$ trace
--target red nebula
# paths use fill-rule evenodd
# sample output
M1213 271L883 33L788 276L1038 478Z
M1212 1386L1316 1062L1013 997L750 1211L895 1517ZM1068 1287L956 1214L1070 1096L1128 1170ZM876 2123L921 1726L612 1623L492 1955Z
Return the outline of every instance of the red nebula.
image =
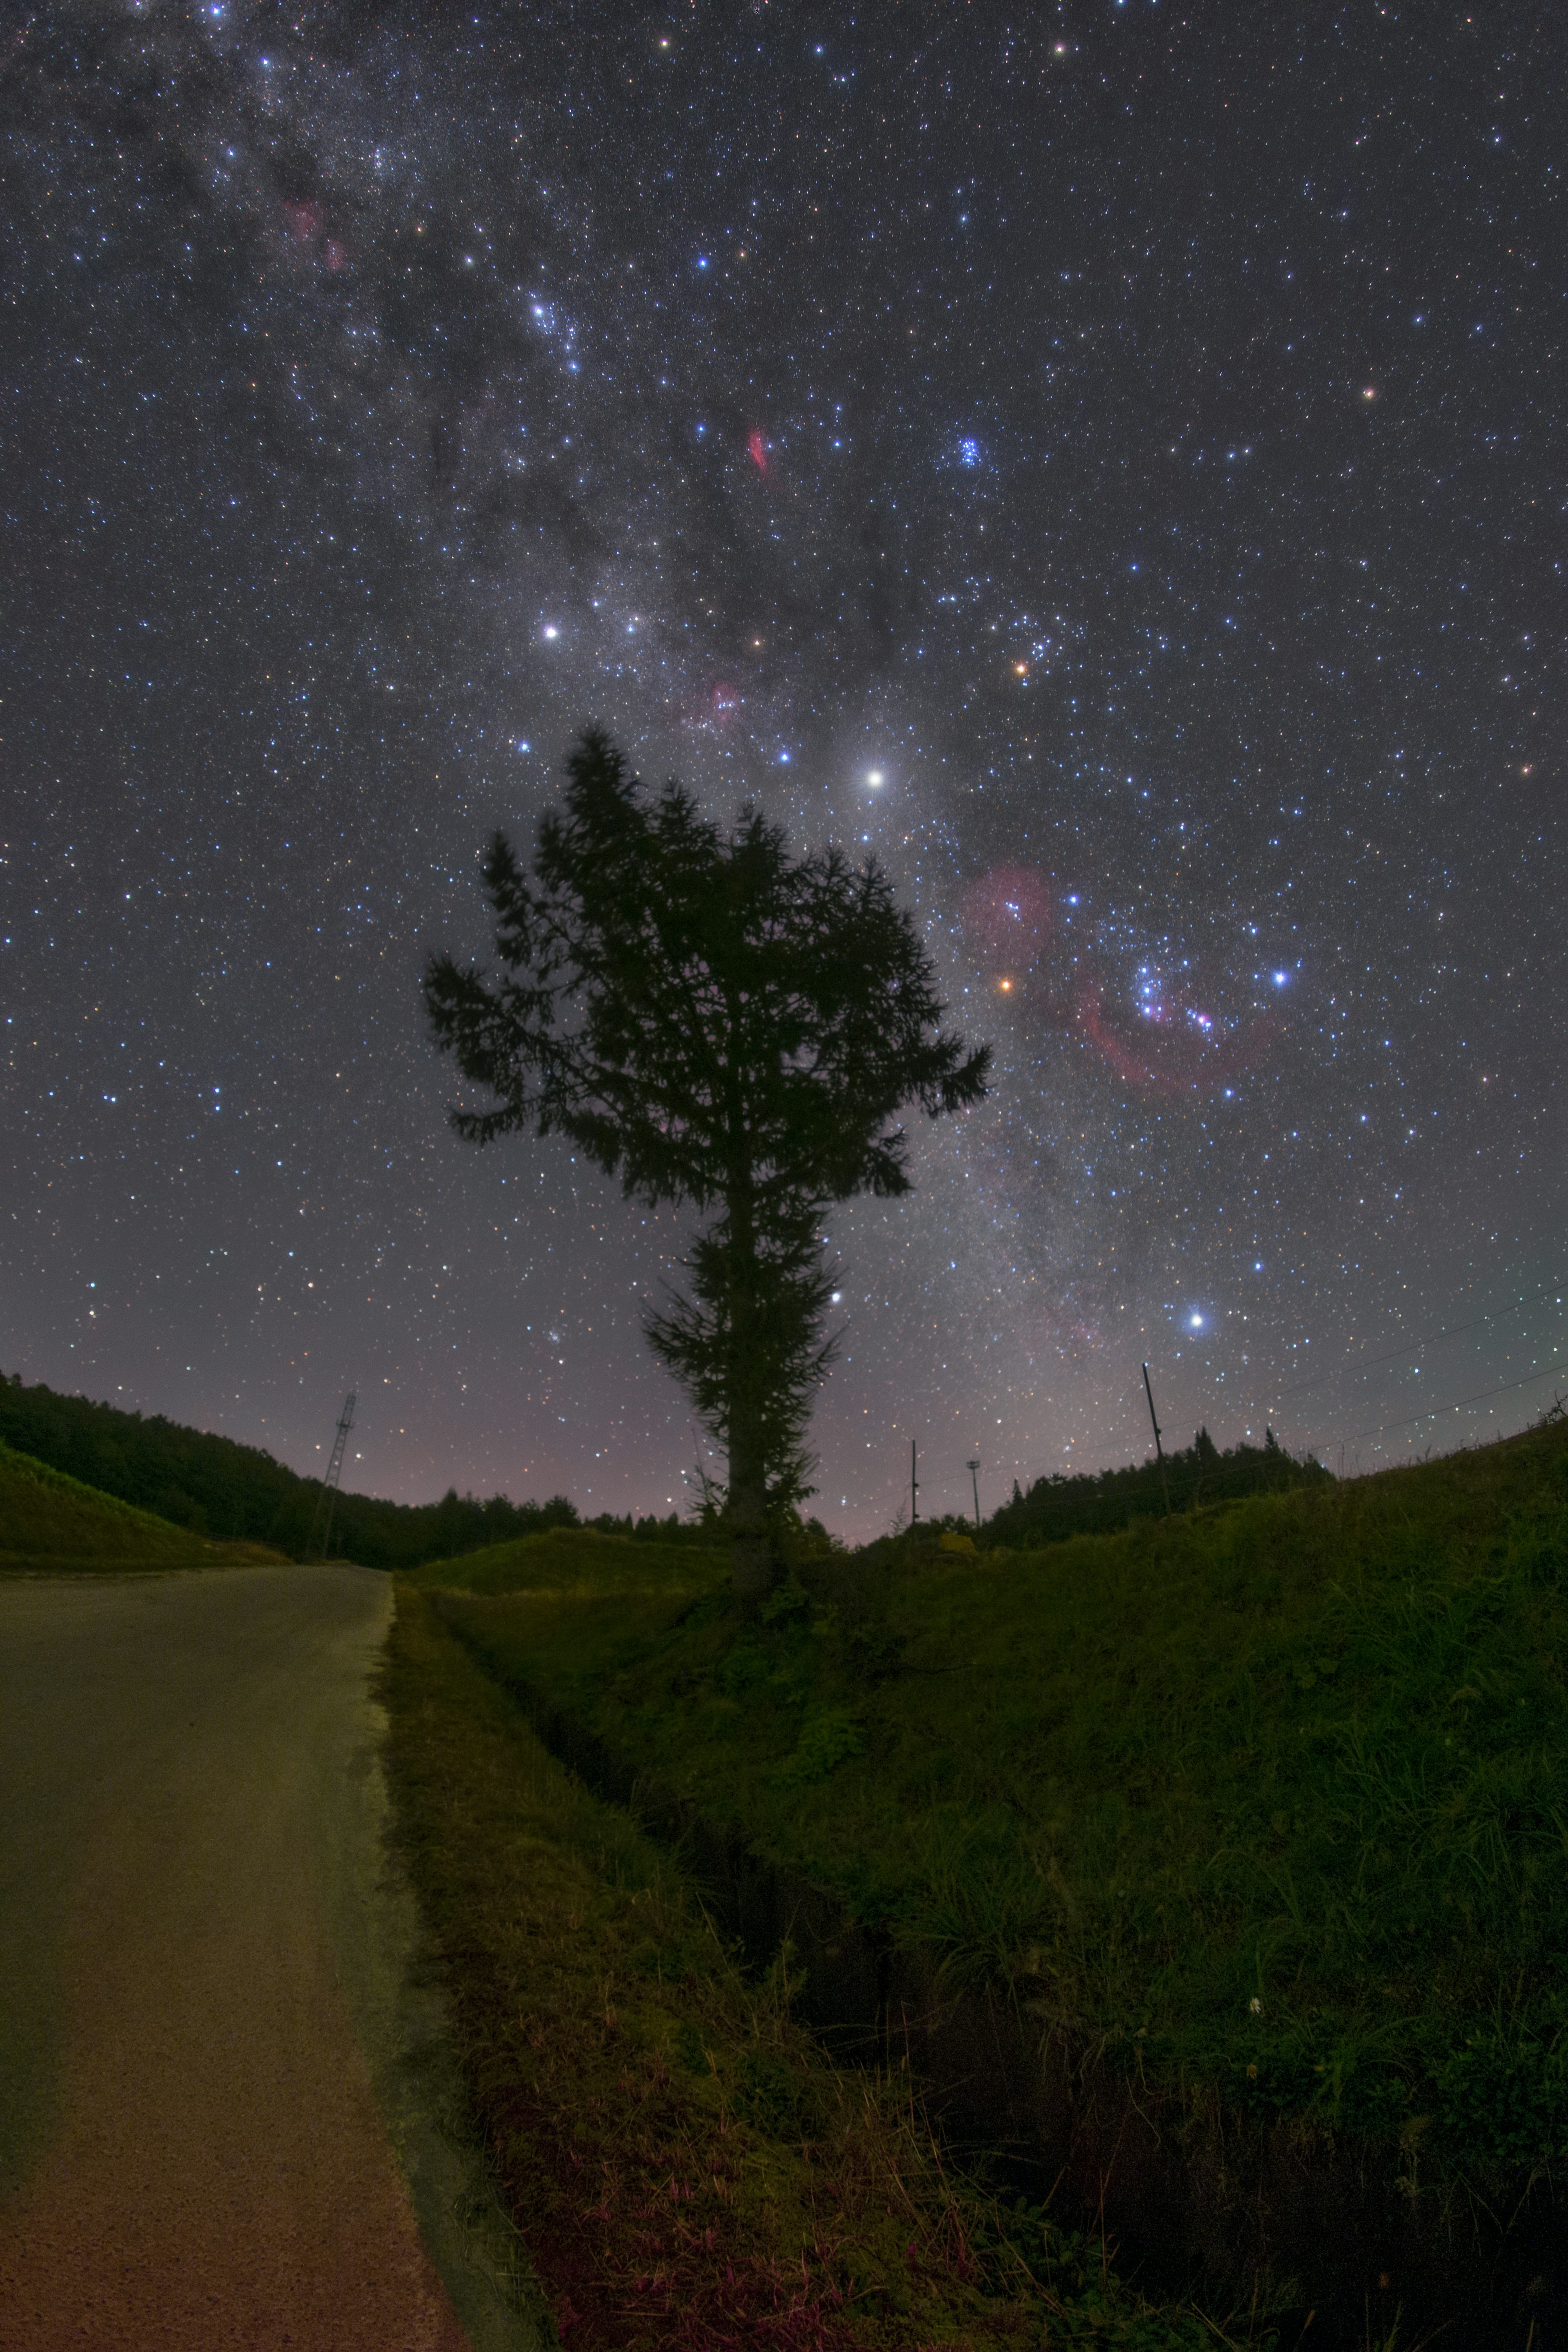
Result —
M1164 1000L1135 1026L1106 1017L1100 984L1091 977L1081 983L1074 1010L1076 1024L1117 1076L1129 1085L1166 1095L1211 1093L1242 1075L1277 1034L1277 1020L1267 1013L1226 1035L1212 1017L1183 1003Z
M323 249L323 260L329 271L336 273L342 269L346 262L346 251L341 241L333 238L327 240Z
M976 880L964 891L960 913L965 933L1000 964L1019 971L1033 963L1049 944L1053 927L1052 898L1047 884L1036 870L999 866Z
M751 457L760 472L766 475L769 469L765 440L760 428L753 428L748 437L747 447Z
M738 685L731 681L720 679L697 691L679 707L680 722L688 728L714 732L726 729L735 721L742 707L743 698Z
M293 236L300 242L308 241L319 233L321 224L321 214L319 206L311 202L296 200L284 203L282 207L285 219Z

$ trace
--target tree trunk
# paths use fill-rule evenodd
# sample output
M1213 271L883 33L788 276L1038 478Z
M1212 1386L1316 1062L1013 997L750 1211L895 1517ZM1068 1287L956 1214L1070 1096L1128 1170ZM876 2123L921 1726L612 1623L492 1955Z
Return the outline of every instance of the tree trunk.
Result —
M748 1171L732 1178L729 1197L731 1273L728 1386L729 1478L727 1517L730 1530L732 1590L737 1599L752 1603L765 1596L774 1582L775 1560L767 1509L764 1405L766 1373L760 1359L753 1327L756 1303L754 1223Z
M735 1451L731 1444L728 1519L730 1530L732 1590L737 1599L747 1601L762 1600L771 1591L774 1579L773 1545L766 1517L765 1490L762 1478L742 1480L737 1471Z

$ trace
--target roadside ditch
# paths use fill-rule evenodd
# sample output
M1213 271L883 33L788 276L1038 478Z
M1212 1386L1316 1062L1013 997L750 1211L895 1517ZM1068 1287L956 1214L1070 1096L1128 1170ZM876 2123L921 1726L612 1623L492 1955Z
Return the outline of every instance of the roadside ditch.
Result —
M675 1850L750 1971L763 1976L785 1954L795 2012L843 2061L888 2067L907 2059L953 2159L986 2167L1075 2228L1110 2241L1120 2268L1152 2294L1186 2294L1199 2285L1234 2308L1277 2299L1288 2282L1294 2315L1280 2337L1357 2351L1440 2339L1453 2352L1544 2351L1568 2342L1568 2277L1561 2191L1550 2179L1522 2177L1492 2209L1395 2179L1386 2147L1237 2115L1205 2087L1175 2095L1133 2078L1089 2037L1051 2021L1041 2004L994 1987L951 1987L923 1956L857 1922L823 1889L756 1853L738 1830L708 1821L534 1686L496 1672L464 1638L463 1613L431 1595L437 1615L491 1680L499 1679L548 1750L595 1794L626 1809L653 1838Z

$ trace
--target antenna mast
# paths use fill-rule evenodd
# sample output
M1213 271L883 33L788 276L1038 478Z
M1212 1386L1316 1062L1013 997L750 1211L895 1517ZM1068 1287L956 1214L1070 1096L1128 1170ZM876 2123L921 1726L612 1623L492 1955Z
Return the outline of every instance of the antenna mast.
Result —
M307 1561L315 1549L318 1529L321 1530L319 1558L324 1561L328 1554L347 1437L353 1429L356 1397L353 1391L346 1398L337 1423L335 1438L328 1471L323 1483L306 1552Z
M918 1521L918 1500L919 1484L917 1476L917 1442L911 1439L910 1494L911 1497L910 1520L911 1530Z
M973 1493L974 1517L977 1531L980 1526L980 1508L978 1501L977 1474L980 1464L979 1457L968 1459L967 1464L972 1475L972 1486Z

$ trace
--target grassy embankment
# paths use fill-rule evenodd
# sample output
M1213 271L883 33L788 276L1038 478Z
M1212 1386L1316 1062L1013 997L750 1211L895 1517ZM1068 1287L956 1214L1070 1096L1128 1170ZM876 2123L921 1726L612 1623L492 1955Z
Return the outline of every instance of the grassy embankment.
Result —
M1190 2312L1152 2310L1119 2285L1093 2249L1052 2231L1036 2209L1000 2210L948 2186L905 2078L840 2074L790 2018L787 1968L744 1981L668 1854L553 1761L511 1703L441 1624L436 1600L401 1584L387 1669L392 1771L405 1842L426 1915L445 1958L468 2069L508 2197L565 2340L572 2347L679 2347L682 2352L765 2343L784 2352L1014 2347L1093 2343L1110 2352L1193 2352L1233 2340ZM712 1574L700 1556L584 1536L535 1538L530 1560L561 1603L586 1613L604 1643L622 1609L663 1625Z
M279 1556L254 1544L211 1542L0 1444L0 1570L58 1573L192 1568L276 1559Z
M1356 2136L1409 2188L1494 2187L1568 2156L1568 1428L1561 1420L1504 1444L1331 1488L1272 1496L1012 1556L807 1564L751 1624L730 1612L718 1564L561 1534L421 1572L465 1587L434 1604L491 1675L572 1711L609 1750L943 1969L952 1983L999 1983L1039 2023L1191 2110L1205 2102L1315 2137Z
M321 1496L321 1478L300 1475L260 1448L171 1422L160 1413L149 1416L0 1373L0 1443L159 1518L215 1540L259 1544L286 1557L301 1558L311 1546ZM406 1507L350 1491L340 1492L334 1516L334 1546L342 1556L380 1569L405 1570L560 1524L576 1524L577 1511L563 1498L515 1506L498 1495L482 1503L451 1490L437 1503Z

